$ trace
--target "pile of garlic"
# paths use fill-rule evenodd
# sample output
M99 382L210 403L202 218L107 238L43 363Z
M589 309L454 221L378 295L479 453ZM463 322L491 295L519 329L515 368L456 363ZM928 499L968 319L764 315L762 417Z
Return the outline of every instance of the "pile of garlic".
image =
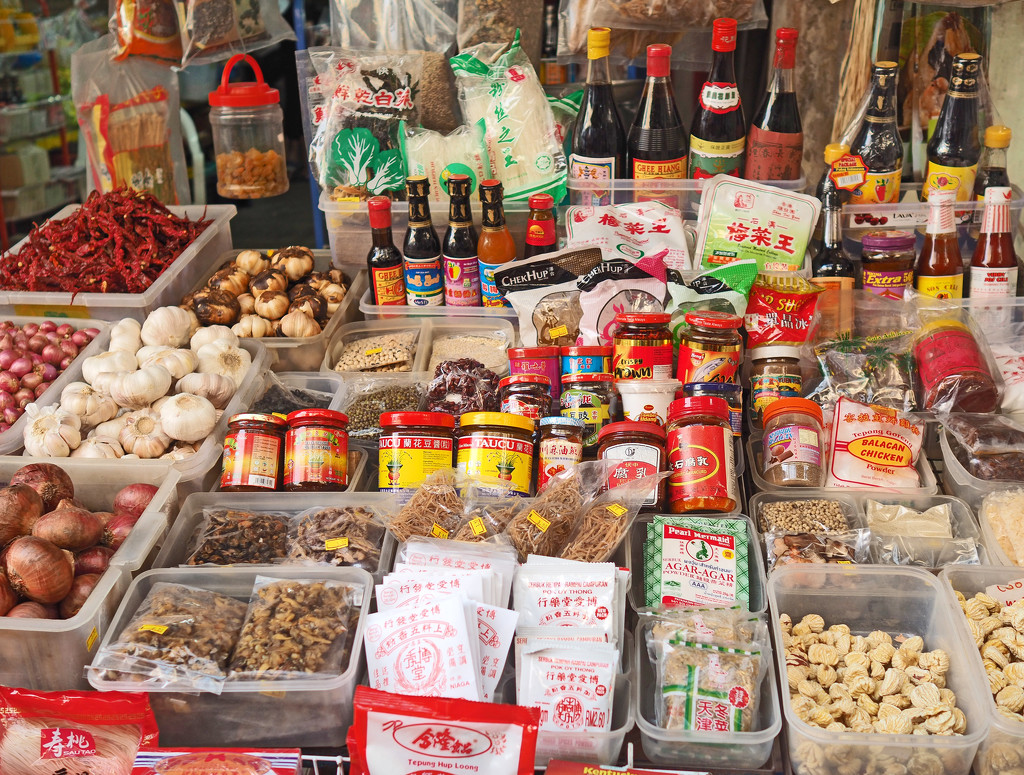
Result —
M112 327L109 351L86 359L82 364L83 381L70 383L63 389L59 404L30 412L24 435L25 455L41 457L180 459L196 453L203 441L208 437L251 366L251 357L226 325L201 328L194 313L179 307L163 307L152 312L143 324L133 319L123 319Z

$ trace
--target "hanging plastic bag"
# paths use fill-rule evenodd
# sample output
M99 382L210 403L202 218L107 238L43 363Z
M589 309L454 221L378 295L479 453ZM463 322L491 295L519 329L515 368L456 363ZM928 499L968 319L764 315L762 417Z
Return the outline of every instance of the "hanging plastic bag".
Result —
M225 60L236 54L248 53L275 45L284 40L295 40L295 35L281 14L275 0L175 0L183 53L181 65L185 66Z
M458 0L331 0L330 7L331 44L350 49L365 49L383 52L425 51L446 54L451 52L456 42L458 10Z
M526 200L532 193L550 193L558 203L565 197L567 174L566 158L556 132L554 117L543 89L530 61L519 45L520 38L518 30L511 46L505 53L498 55L493 46L484 44L465 50L451 60L459 90L460 102L466 124L481 123L485 128L485 139L494 173L503 184L506 201Z
M734 18L748 28L761 27L768 20L761 0L596 0L592 5L590 20L593 25L622 29L685 32L692 28L710 26L716 18L727 16Z
M123 186L150 191L166 205L188 204L191 200L180 126L178 80L176 72L155 63L137 59L115 62L110 57L114 42L113 36L107 35L80 47L72 56L72 96L80 129L85 141L93 187L104 193Z
M117 48L113 59L122 60L128 57L143 57L169 64L180 64L182 59L182 46L174 0L111 0L110 29L116 38Z

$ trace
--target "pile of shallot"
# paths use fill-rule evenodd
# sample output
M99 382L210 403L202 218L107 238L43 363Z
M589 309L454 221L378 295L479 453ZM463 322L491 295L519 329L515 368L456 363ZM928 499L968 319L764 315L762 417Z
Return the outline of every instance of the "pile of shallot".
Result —
M10 321L0 322L0 433L8 430L24 412L26 406L34 402L70 364L84 347L100 332L94 328L76 330L71 324L46 320L40 323L30 323L21 327Z
M41 463L24 466L14 473L8 486L0 491L0 615L13 618L70 619L78 613L108 567L110 559L125 540L147 507L158 487L146 484L130 484L116 493L111 512L92 512L74 497L74 485L65 471L56 465Z

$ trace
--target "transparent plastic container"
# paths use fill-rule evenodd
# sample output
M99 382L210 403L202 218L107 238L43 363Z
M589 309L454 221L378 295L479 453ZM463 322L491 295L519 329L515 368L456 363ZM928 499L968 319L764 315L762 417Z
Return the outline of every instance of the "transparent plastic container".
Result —
M358 308L366 320L373 320L395 318L456 318L473 317L508 320L517 326L519 317L512 307L493 308L489 307L453 307L447 306L423 307L403 305L383 306L373 304L370 290L366 289L360 298Z
M1008 555L999 542L989 520L982 507L985 500L983 496L977 513L983 541L986 547L988 554L989 563L993 565L1017 567L1022 567ZM1019 491L1024 490L1024 483L1009 483L1011 487L1005 488Z
M655 764L684 769L746 770L761 767L770 757L775 740L782 728L782 721L775 670L769 646L762 655L766 668L760 687L757 717L749 732L727 732L667 730L656 724L656 704L658 692L658 678L647 648L646 635L651 624L640 624L635 635L637 674L634 696L636 723L645 755Z
M174 472L142 468L118 461L95 461L103 465L84 474L65 466L75 486L75 497L91 510L106 511L112 509L114 496L122 487L135 483L156 484L159 489L125 541L111 559L111 564L77 615L65 620L15 619L0 617L0 685L16 686L43 691L56 691L89 688L83 670L91 659L134 573L149 564L156 548L165 535L177 508L176 488L178 475ZM6 484L14 473L26 463L22 458L4 457L0 459L0 482Z
M612 713L612 728L606 732L589 731L579 732L561 732L542 730L538 732L535 763L537 768L546 767L551 759L556 759L599 764L617 761L626 735L633 729L635 694L633 687L634 679L628 674L616 675Z
M151 311L162 306L177 305L194 284L194 278L211 268L222 254L232 248L230 221L237 212L234 205L193 205L181 207L177 206L168 208L175 216L211 220L210 224L143 293L87 293L0 291L0 315L14 315L88 319L116 321L129 316L143 322ZM65 219L82 205L74 204L60 210L50 220ZM27 242L27 238L13 247L7 257L14 258Z
M248 54L235 54L224 67L220 86L209 94L210 116L218 178L217 191L222 197L238 199L253 199L271 197L288 192L289 184L286 166L283 121L279 92L265 84L260 66ZM234 66L244 60L256 75L256 81L230 84L229 79Z
M952 449L950 436L942 427L939 431L939 440L942 456L944 485L952 494L962 499L974 509L979 510L983 499L988 493L1018 489L1022 483L1005 480L984 480L974 476L968 472L957 458Z
M625 541L616 554L616 562L631 570L631 581L628 593L629 602L635 612L646 608L646 604L644 543L647 535L647 527L653 520L652 515L640 515L634 522L626 536ZM766 573L759 538L753 522L750 518L742 514L723 514L706 512L670 515L674 517L691 517L741 519L746 522L748 533L748 609L753 613L763 613L767 610L766 583Z
M348 664L341 676L278 680L249 680L225 681L221 694L168 691L125 680L114 681L103 678L101 672L89 667L88 678L92 687L101 691L147 692L160 730L160 746L221 747L225 746L336 747L344 746L347 729L352 719L352 700L362 661L363 633L372 595L372 575L358 569L323 566L307 567L255 567L157 569L141 574L132 583L103 638L101 648L111 643L121 633L155 584L163 582L193 586L249 602L257 575L283 579L320 579L352 583L363 590L359 621L352 637Z
M927 650L943 649L949 656L951 666L947 676L947 686L956 693L958 706L967 718L967 732L961 736L928 736L827 731L799 719L791 707L788 687L782 686L782 705L787 731L789 757L794 775L816 775L823 772L837 772L841 766L860 773L901 764L909 770L926 766L946 775L968 775L978 746L989 731L987 683L977 681L970 656L963 647L960 622L954 619L944 582L923 569L861 566L818 565L780 568L767 581L776 664L781 675L786 674L786 663L778 617L785 612L797 623L806 613L823 615L826 625L848 624L853 635L865 635L879 629L893 635L922 636Z
M312 508L355 506L377 507L387 511L393 501L388 494L360 492L330 493L195 493L186 498L152 566L156 568L186 566L196 531L203 522L203 510L225 508L258 513L274 513L293 517ZM396 542L389 531L381 548L379 567L371 572L377 584L385 573L389 572L393 564ZM254 568L263 566L249 565L232 567ZM269 567L281 567L282 563L276 563Z
M1004 585L1021 580L1024 574L1020 569L990 566L952 567L944 569L938 577L947 584L947 600L959 625L959 632L963 648L969 655L967 666L973 680L978 686L987 687L988 682L982 660L953 591L958 591L970 598L992 585ZM987 704L987 713L990 725L988 733L979 747L974 763L974 775L1012 775L1019 767L1019 762L1024 761L1024 723L1015 722L997 713L995 700L990 695Z
M247 409L251 410L255 404L271 386L274 377L286 386L292 388L331 394L333 397L330 404L325 408L334 411L339 411L342 403L345 383L340 373L283 371L268 373L264 377L262 391L257 391L254 397L253 402Z
M763 504L781 502L811 500L824 500L833 501L839 504L850 528L857 529L865 527L862 507L854 494L835 489L822 489L800 488L800 492L792 494L786 491L778 492L758 492L751 496L749 502L749 512L756 529L763 534L760 517Z

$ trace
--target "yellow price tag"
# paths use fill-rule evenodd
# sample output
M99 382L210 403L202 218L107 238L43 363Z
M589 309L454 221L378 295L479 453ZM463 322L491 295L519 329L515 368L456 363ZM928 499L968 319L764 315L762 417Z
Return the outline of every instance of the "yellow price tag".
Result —
M139 627L139 631L147 631L162 635L165 634L168 629L168 626L152 624L145 624Z
M432 527L430 532L431 536L436 538L443 539L447 539L450 531L446 530L436 523L434 523Z
M529 521L543 533L550 527L550 521L541 516L537 511L531 510L527 517Z
M473 534L478 536L487 533L487 528L482 518L478 517L471 520L469 524L472 530Z
M735 553L731 550L725 549L721 552L724 559L729 560L733 559Z
M364 353L365 356L370 356L380 354L384 351L379 347L366 350Z
M548 336L549 340L553 340L557 338L567 336L568 334L568 330L566 325L562 325L554 328L549 329Z
M86 643L87 647L87 651L91 652L98 638L98 630L94 627L91 631Z
M628 512L628 509L620 504L614 503L607 506L606 505L606 509L611 513L617 517L620 517Z
M333 551L338 549L347 548L349 544L349 539L346 537L337 538L329 539L325 541L325 551Z
M278 699L282 699L286 697L286 693L283 691L261 691L260 694L265 696Z

